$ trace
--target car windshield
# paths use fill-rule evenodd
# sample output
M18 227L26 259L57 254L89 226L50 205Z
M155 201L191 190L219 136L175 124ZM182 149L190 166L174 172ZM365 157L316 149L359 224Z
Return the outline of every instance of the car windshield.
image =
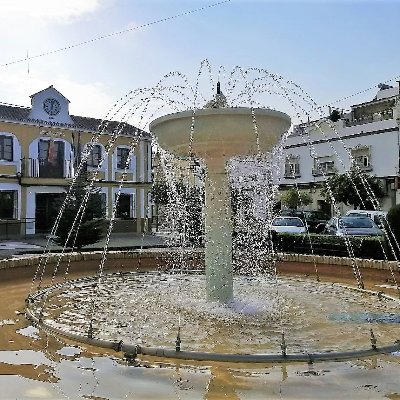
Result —
M274 222L273 220L273 225L278 226L288 226L303 227L304 225L302 221L300 219L296 218L275 218Z
M339 222L339 223L341 227L350 228L373 228L375 227L374 223L370 218L364 217L342 217Z
M306 215L307 219L314 220L329 220L330 217L328 215L321 211L305 211L304 214Z

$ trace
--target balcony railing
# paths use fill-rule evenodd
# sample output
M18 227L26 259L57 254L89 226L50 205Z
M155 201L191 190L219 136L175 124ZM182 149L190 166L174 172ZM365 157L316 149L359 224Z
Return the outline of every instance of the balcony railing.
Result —
M55 162L50 162L45 158L23 158L21 161L21 169L22 177L29 178L58 178L62 179L71 178L74 176L73 160L58 160Z
M347 127L365 124L377 121L381 121L386 120L393 119L393 109L389 109L383 111L372 114L365 115L353 120L348 121L344 122Z
M336 173L337 171L337 170L334 166L333 168L329 168L325 169L321 168L313 168L312 171L312 175L315 176L319 176L332 175Z
M371 164L365 165L363 163L353 162L351 168L355 170L359 170L365 172L369 172L373 170L373 166Z
M8 239L22 236L26 236L28 230L33 229L35 221L35 219L31 218L25 218L21 219L16 219L0 220L0 238Z
M287 179L295 179L301 177L301 176L300 172L292 173L288 172L287 174L286 171L284 174L284 178Z

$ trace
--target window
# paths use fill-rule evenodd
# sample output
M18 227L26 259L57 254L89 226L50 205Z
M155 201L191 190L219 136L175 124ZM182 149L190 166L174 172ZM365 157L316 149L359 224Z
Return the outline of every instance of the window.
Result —
M361 167L362 168L366 168L370 167L370 163L369 156L367 155L362 155L354 158L355 163Z
M128 219L133 217L133 195L131 194L127 194L121 193L119 197L119 198L116 211L116 218ZM115 195L116 200L117 199L117 195Z
M0 191L0 219L16 219L17 217L17 192L15 191Z
M61 164L63 162L64 154L64 143L60 141L56 141L52 140L39 140L39 158L42 163L47 163L53 165L53 166Z
M0 160L11 161L13 161L13 138L10 136L0 135Z
M85 212L87 216L91 219L106 218L106 193L98 192L94 192L96 193L91 193L89 197Z
M300 166L298 162L295 162L286 160L285 167L285 178L295 178L300 176Z
M54 141L53 139L47 140L42 140L42 138L39 142L38 152L39 156L39 176L45 178L64 178L64 142L60 141Z
M98 167L99 164L101 160L102 154L102 149L100 145L93 145L87 159L87 165L91 167Z
M106 193L101 192L99 194L101 201L101 213L103 218L106 218L107 210L107 198Z
M117 169L125 169L125 167L126 167L129 155L129 150L128 148L124 148L118 147L117 150ZM129 163L128 166L129 168Z
M357 167L364 171L368 171L372 170L371 159L371 151L370 146L363 146L359 145L352 149L351 150L352 162L352 166L357 168Z
M299 156L290 156L286 158L285 163L285 172L284 177L287 178L293 178L300 177L300 171Z
M314 167L312 171L313 176L323 175L327 175L335 173L336 171L334 160L329 156L325 157L319 157L314 159Z

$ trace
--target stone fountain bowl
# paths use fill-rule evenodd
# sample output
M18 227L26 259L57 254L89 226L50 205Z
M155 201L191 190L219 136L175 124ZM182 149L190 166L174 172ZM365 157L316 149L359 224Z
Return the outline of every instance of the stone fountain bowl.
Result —
M291 124L291 118L286 114L277 110L239 107L240 108L221 108L199 109L195 111L190 110L163 116L151 122L150 131L156 136L161 147L177 156L187 157L190 153L204 160L210 169L224 167L227 160L238 155L247 156L270 151L278 142L283 134L288 131ZM191 144L191 135L193 139Z

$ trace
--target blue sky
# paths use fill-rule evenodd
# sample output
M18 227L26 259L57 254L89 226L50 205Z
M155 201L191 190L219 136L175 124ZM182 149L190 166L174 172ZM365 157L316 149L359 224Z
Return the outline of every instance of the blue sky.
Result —
M7 66L3 65L25 57L27 53L32 56L118 31L131 28L215 3L219 0L70 0L61 1L39 0L15 0L1 9L2 34L0 63L0 101L22 105L30 105L29 95L52 84L71 101L70 110L73 114L102 118L116 99L135 88L153 86L166 72L178 70L194 81L202 60L208 58L216 75L221 64L229 71L235 66L264 68L297 83L321 105L326 104L400 75L400 54L398 50L400 9L400 1L303 1L233 0L200 12L142 28L50 55ZM371 99L376 93L372 90L335 105L346 108L353 104Z

